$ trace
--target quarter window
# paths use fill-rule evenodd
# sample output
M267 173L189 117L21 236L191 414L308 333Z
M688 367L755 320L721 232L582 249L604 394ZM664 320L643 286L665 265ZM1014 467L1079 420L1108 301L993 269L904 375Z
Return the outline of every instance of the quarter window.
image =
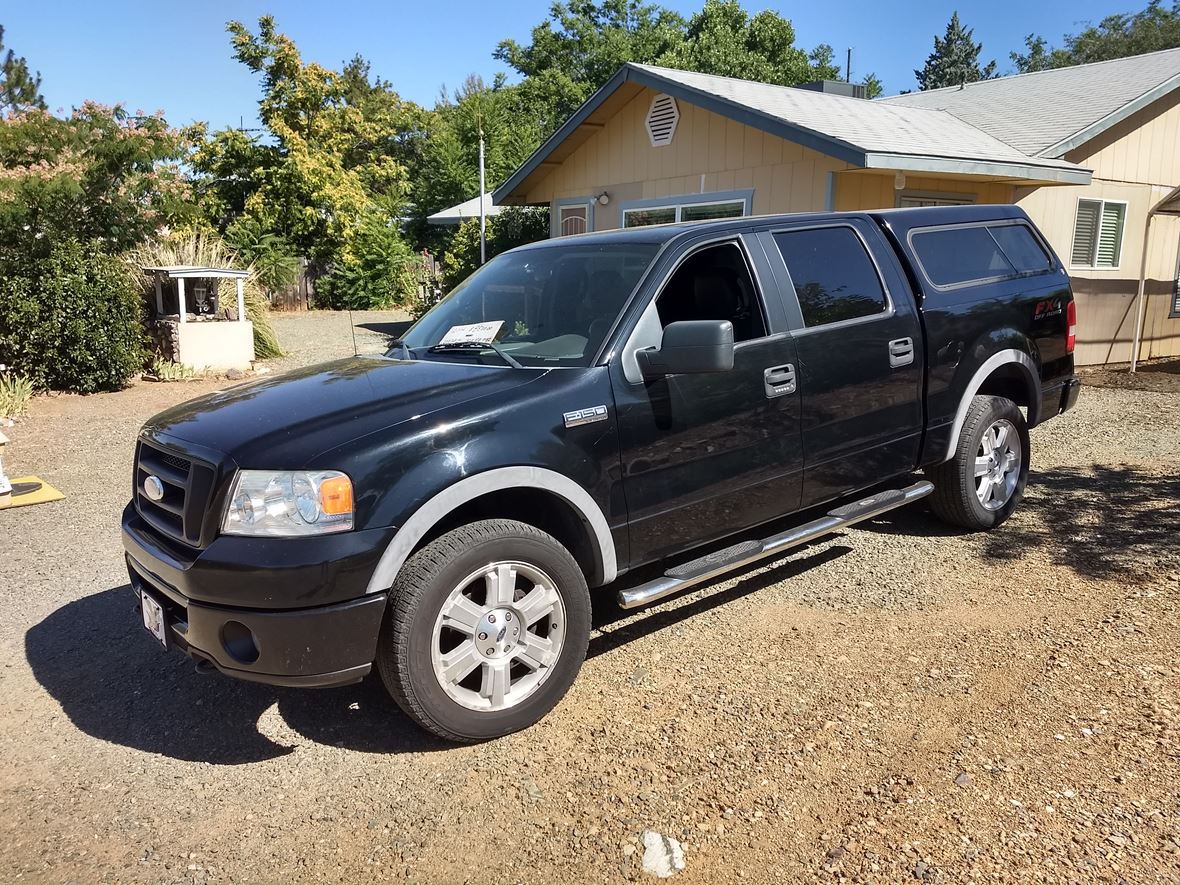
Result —
M1079 199L1077 207L1073 244L1071 252L1071 265L1075 267L1106 268L1117 268L1120 264L1127 203L1097 200Z
M851 228L839 226L776 233L774 238L785 262L795 289L806 326L813 327L880 314L886 310L887 300L879 275L860 238Z
M1023 224L991 225L988 229L1008 259L1019 273L1035 273L1049 270L1052 266L1049 257L1038 242L1029 228Z

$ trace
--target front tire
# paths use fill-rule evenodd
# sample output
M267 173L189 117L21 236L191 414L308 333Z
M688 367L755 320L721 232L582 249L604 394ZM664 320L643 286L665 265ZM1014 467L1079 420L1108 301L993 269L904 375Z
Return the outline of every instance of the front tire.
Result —
M586 655L591 623L590 599L584 576L570 552L553 537L531 525L509 520L487 520L455 528L421 549L404 564L393 585L377 653L377 666L386 688L402 709L422 727L444 739L459 742L484 741L526 728L543 718L567 693Z
M927 471L936 488L931 500L932 511L944 521L973 531L988 530L998 526L1008 519L1021 500L1028 476L1030 443L1026 420L1015 403L1003 397L977 395L973 397L952 459Z

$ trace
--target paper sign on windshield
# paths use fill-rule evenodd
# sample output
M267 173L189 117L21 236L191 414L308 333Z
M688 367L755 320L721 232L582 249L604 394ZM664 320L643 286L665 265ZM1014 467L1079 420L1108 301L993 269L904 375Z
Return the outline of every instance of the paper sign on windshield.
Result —
M502 320L479 323L452 326L439 341L438 345L445 345L455 343L468 343L487 344L493 342L503 324Z

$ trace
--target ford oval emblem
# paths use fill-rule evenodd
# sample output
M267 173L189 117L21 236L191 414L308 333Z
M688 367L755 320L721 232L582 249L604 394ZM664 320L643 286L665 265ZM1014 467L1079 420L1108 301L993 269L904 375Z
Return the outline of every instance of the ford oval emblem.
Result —
M151 501L156 502L162 500L164 493L164 489L162 481L156 475L150 475L144 480L143 487L144 493Z

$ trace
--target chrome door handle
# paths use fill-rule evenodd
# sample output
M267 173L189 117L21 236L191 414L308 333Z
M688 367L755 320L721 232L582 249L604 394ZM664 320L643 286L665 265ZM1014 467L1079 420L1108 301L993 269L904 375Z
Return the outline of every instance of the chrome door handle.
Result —
M914 346L912 338L907 337L890 341L888 345L890 367L897 368L909 365L914 361Z
M764 387L766 395L770 398L792 394L796 389L796 373L793 364L786 364L765 369L764 374Z

